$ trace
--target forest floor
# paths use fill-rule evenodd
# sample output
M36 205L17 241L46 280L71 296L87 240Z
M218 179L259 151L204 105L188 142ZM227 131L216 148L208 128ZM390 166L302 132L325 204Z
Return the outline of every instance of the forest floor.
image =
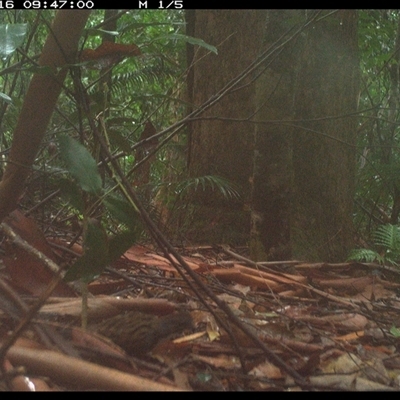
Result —
M309 263L298 260L254 263L248 259L246 248L232 249L226 246L195 246L176 249L190 267L215 295L227 304L246 329L247 334L204 293L194 292L190 276L183 279L168 259L151 245L139 244L134 246L89 285L89 322L109 319L116 315L128 315L133 310L152 315L152 319L185 310L191 316L192 326L184 325L180 331L158 341L156 347L139 356L130 354L131 343L117 345L95 332L80 328L82 298L60 283L49 299L45 293L53 276L29 249L22 250L16 238L3 242L3 266L0 270L0 334L2 338L0 356L3 360L1 390L152 390L243 391L354 390L400 390L400 322L398 317L400 313L400 269L376 264L350 262L336 263ZM50 238L44 243L33 230L31 222L20 216L14 220L13 230L28 243L45 253L46 245L62 252L63 243ZM154 323L139 321L126 335L139 342L144 340L137 328L138 324L143 327L144 337L150 337ZM78 245L70 251L80 252ZM124 329L124 324L113 331ZM267 347L267 353L260 343Z

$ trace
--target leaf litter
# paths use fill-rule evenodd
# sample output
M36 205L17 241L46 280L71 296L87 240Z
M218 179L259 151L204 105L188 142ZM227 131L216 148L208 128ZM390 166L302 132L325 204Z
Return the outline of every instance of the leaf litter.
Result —
M196 246L180 248L179 252L191 268L254 334L285 364L301 376L306 385L298 382L265 353L258 345L206 297L201 301L179 274L167 258L150 245L134 245L89 285L89 319L96 321L134 310L160 316L184 309L189 312L194 326L159 342L152 351L140 358L131 356L107 338L80 328L81 301L76 288L61 283L17 338L4 356L1 385L4 390L203 390L239 391L346 390L398 390L400 385L399 322L400 302L398 296L400 285L400 270L371 263L308 263L295 260L255 263L247 259L247 248L230 249L225 246ZM4 240L0 281L0 332L3 344L25 318L27 311L46 289L54 272L49 272L35 255L8 240ZM12 221L8 221L21 238L59 263L67 257L61 250L69 244L34 232L39 228L17 213ZM230 333L219 324L210 309L226 323Z

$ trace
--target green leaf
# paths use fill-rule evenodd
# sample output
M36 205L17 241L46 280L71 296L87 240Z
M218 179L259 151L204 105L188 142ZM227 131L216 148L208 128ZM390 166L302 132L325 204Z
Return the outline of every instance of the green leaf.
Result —
M207 176L195 177L191 178L181 181L177 186L176 191L179 193L183 193L192 187L196 192L200 186L205 192L206 188L211 188L212 192L218 190L225 198L240 199L240 195L238 187L237 188L235 184L224 178L216 175L205 175Z
M400 255L399 248L400 250L400 230L398 226L390 224L386 224L378 227L373 236L375 245L380 246L386 249L391 251L396 252Z
M174 34L165 35L158 38L159 39L165 39L163 38L182 40L188 42L189 44L196 45L203 47L212 52L218 55L218 51L216 47L209 44L208 44L201 39L196 38L189 36L181 34L173 33Z
M70 174L75 178L82 190L94 194L100 194L102 187L102 181L97 169L96 163L94 159L84 146L77 141L67 136L63 135L59 137L60 150L60 154Z
M101 36L105 33L109 35L116 36L118 36L120 33L117 31L111 31L102 29L94 28L89 28L85 30L89 35L97 36Z
M393 336L397 338L400 337L400 329L394 326L392 326L390 330L390 332Z
M109 255L108 262L111 263L117 259L121 256L137 241L138 237L138 232L131 230L127 230L112 237L109 241Z
M67 272L64 278L67 281L73 281L79 279L83 280L85 282L89 282L102 273L109 261L109 244L107 235L104 229L98 221L92 218L88 220L84 241L84 254Z
M376 261L383 264L384 262L384 258L379 255L381 254L373 250L360 248L362 249L355 249L351 250L349 255L347 259L347 261L369 262L374 262Z
M4 93L0 92L0 98L5 102L9 104L12 104L12 100L9 96Z
M104 198L103 203L112 216L119 222L124 224L132 230L136 230L138 226L139 219L137 210L126 200L118 196L114 195L110 195L105 200Z
M0 57L4 59L15 51L17 47L18 47L22 44L26 34L27 30L27 24L2 24L0 27Z

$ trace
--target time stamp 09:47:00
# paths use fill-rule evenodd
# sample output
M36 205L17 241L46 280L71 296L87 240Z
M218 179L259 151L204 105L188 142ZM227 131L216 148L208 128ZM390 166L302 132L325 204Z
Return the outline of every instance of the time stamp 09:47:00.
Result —
M61 1L51 0L48 1L44 0L21 0L17 1L11 0L7 0L3 1L0 1L0 10L3 9L47 9L45 8L54 9L60 9L64 8L71 9L90 9L94 8L94 2L90 0L71 0L67 1L65 0Z
M0 1L0 9L48 9L91 9L95 7L94 1L90 0L41 0L17 0L19 1L10 0ZM183 0L159 0L154 8L161 9L183 9ZM138 0L138 8L144 8L142 9L150 8L147 0Z

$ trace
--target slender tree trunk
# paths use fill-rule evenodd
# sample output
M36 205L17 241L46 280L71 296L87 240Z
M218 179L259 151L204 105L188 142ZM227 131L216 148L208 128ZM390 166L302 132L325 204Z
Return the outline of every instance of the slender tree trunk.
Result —
M17 206L17 202L24 188L24 183L33 163L62 88L63 83L68 71L66 64L74 62L74 58L77 51L80 37L90 12L89 10L62 10L57 12L56 16L39 60L39 66L49 66L53 73L37 73L32 77L13 136L13 140L7 167L0 185L0 221Z

